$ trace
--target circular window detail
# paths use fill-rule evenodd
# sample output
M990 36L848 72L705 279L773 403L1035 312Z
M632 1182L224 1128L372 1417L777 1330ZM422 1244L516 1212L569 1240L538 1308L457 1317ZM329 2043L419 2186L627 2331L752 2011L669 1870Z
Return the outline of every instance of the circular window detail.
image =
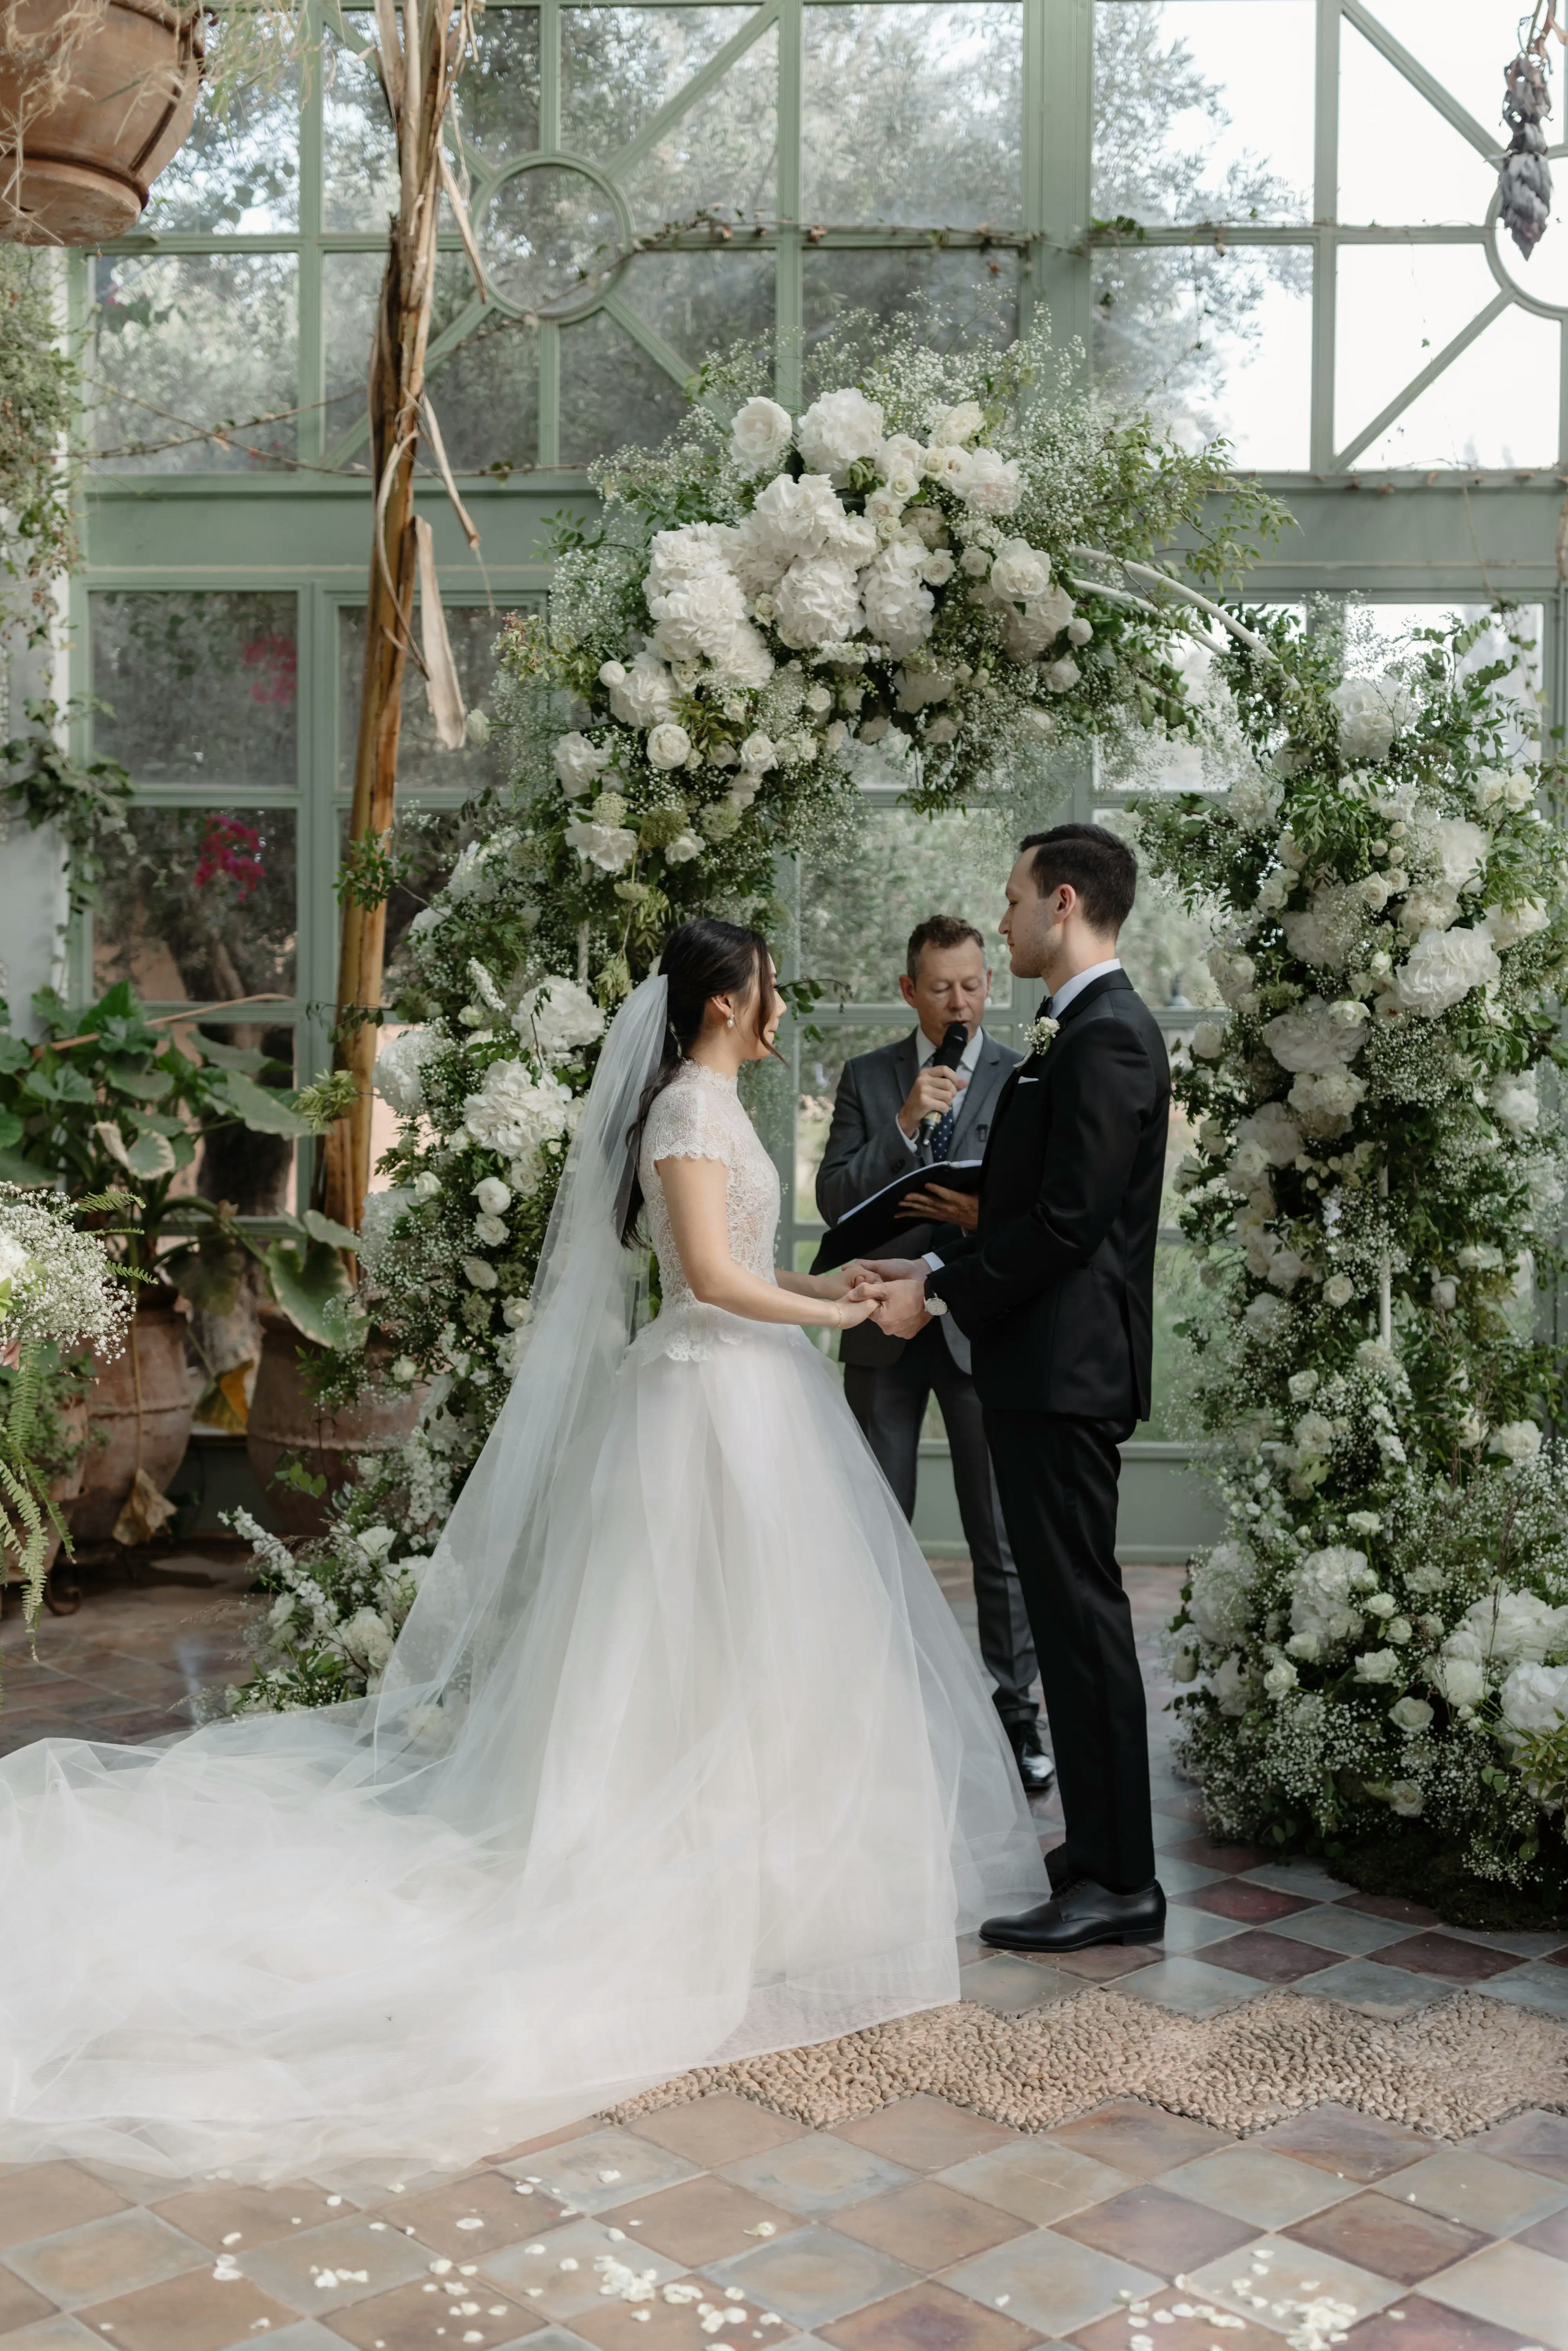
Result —
M560 161L529 161L515 168L492 189L476 212L476 231L494 299L520 315L547 309L554 319L578 318L594 308L607 285L622 266L631 237L631 221L616 192L589 168Z

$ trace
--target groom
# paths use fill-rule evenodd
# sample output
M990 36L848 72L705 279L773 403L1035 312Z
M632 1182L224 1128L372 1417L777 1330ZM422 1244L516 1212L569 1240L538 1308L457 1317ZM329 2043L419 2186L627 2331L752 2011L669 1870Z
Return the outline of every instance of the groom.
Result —
M949 1310L967 1335L1003 1510L1035 1637L1066 1823L1066 1842L1046 1856L1053 1897L1019 1917L986 1921L979 1932L989 1944L1042 1953L1162 1938L1166 1899L1155 1876L1144 1691L1114 1549L1121 1444L1149 1410L1154 1270L1168 1123L1169 1072L1162 1034L1116 959L1117 935L1133 907L1138 866L1130 848L1101 826L1069 823L1025 839L1009 881L1003 931L1015 975L1042 978L1051 995L1030 1057L1013 1071L998 1100L981 1175L977 1228L923 1259L877 1262L880 1327L904 1340Z

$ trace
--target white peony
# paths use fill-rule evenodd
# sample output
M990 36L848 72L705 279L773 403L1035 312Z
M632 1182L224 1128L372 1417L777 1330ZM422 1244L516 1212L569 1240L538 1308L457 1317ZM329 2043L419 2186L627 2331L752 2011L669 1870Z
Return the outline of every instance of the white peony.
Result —
M559 1061L604 1035L605 1016L594 998L577 981L559 976L549 976L525 993L512 1017L512 1024L524 1042L531 1042L547 1061Z
M931 424L931 442L938 445L954 445L965 444L982 429L985 420L984 409L977 402L969 400L937 413Z
M1472 928L1424 931L1394 980L1399 1008L1427 1018L1437 1018L1478 987L1497 982L1501 971L1489 930L1479 925Z
M674 720L664 720L651 729L648 735L645 748L650 764L662 770L669 771L684 766L693 748L691 739L685 727Z
M812 649L855 636L863 626L864 617L860 600L858 573L846 559L828 555L797 559L777 585L778 631L784 643L795 649Z
M440 1053L447 1041L440 1029L428 1026L411 1026L391 1035L383 1029L372 1076L373 1089L399 1117L416 1117L425 1109L422 1071L425 1064Z
M926 553L919 542L899 539L883 548L859 580L866 625L874 637L885 642L895 658L909 655L931 634L935 622L935 599L923 579Z
M1205 1641L1222 1647L1241 1638L1247 1629L1249 1591L1256 1562L1238 1544L1228 1542L1216 1546L1193 1573L1187 1609L1195 1627Z
M667 665L646 649L636 656L629 670L622 670L621 679L611 684L610 699L612 714L627 725L642 729L653 726L671 716L674 704L674 689Z
M1017 461L1003 458L994 449L981 447L967 453L961 466L949 473L950 486L961 500L977 513L1001 517L1012 513L1021 494L1021 479Z
M778 468L782 463L793 434L793 423L788 412L778 402L761 395L745 402L731 423L730 448L732 458L741 472L749 475Z
M512 1158L529 1154L566 1131L574 1097L551 1072L536 1079L520 1060L493 1062L479 1090L465 1099L463 1114L464 1123L478 1146Z
M1360 1052L1364 1040L1361 1026L1338 1018L1334 1008L1315 997L1270 1020L1262 1029L1263 1040L1278 1063L1288 1071L1320 1073L1345 1068Z
M1294 1579L1291 1604L1291 1633L1312 1639L1322 1650L1360 1632L1364 1614L1355 1595L1370 1572L1365 1554L1348 1546L1331 1546L1312 1552L1303 1562Z
M1044 594L1050 584L1050 557L1032 549L1025 539L1004 540L990 568L990 585L1000 597L1023 602Z
M1271 1100L1238 1123L1236 1132L1239 1144L1254 1145L1260 1151L1266 1163L1279 1169L1291 1165L1301 1151L1303 1139L1300 1126L1283 1102Z
M612 756L610 747L597 745L580 732L572 731L562 736L555 744L553 757L557 776L564 795L570 799L576 798L592 789L598 778L610 764Z
M1568 1664L1549 1667L1533 1662L1515 1666L1505 1678L1499 1696L1503 1719L1515 1732L1550 1734L1561 1731L1568 1720Z
M795 429L795 441L808 472L844 477L854 462L877 455L883 439L883 411L857 390L851 388L821 395L801 416Z
M626 828L583 820L568 825L563 831L566 843L576 850L585 865L592 865L608 873L621 872L633 859L638 844L636 833Z
M1500 1425L1492 1430L1487 1450L1513 1463L1533 1460L1541 1449L1542 1431L1534 1420L1525 1419Z
M1417 706L1414 695L1399 679L1391 674L1378 679L1345 680L1330 696L1338 715L1338 747L1346 759L1380 761L1387 756L1395 733L1414 720Z
M1491 907L1486 910L1483 923L1500 949L1507 948L1538 933L1548 925L1551 916L1546 907L1538 902L1526 900L1513 908Z

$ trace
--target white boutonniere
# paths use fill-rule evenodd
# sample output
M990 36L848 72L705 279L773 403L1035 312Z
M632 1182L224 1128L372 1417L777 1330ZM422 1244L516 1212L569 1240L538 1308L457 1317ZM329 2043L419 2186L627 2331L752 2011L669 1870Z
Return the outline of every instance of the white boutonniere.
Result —
M1059 1032L1060 1020L1050 1017L1042 1017L1030 1025L1025 1032L1025 1040L1032 1058L1043 1059Z

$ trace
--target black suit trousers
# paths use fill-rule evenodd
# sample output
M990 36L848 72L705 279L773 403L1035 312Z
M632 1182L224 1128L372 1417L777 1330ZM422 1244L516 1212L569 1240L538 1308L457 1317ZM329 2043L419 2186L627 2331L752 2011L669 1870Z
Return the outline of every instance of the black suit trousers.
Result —
M1128 1603L1115 1558L1119 1450L1134 1424L986 1406L984 1418L1009 1540L1032 1626L1065 1819L1067 1858L1080 1872L1113 1891L1130 1893L1155 1877L1145 1697Z

